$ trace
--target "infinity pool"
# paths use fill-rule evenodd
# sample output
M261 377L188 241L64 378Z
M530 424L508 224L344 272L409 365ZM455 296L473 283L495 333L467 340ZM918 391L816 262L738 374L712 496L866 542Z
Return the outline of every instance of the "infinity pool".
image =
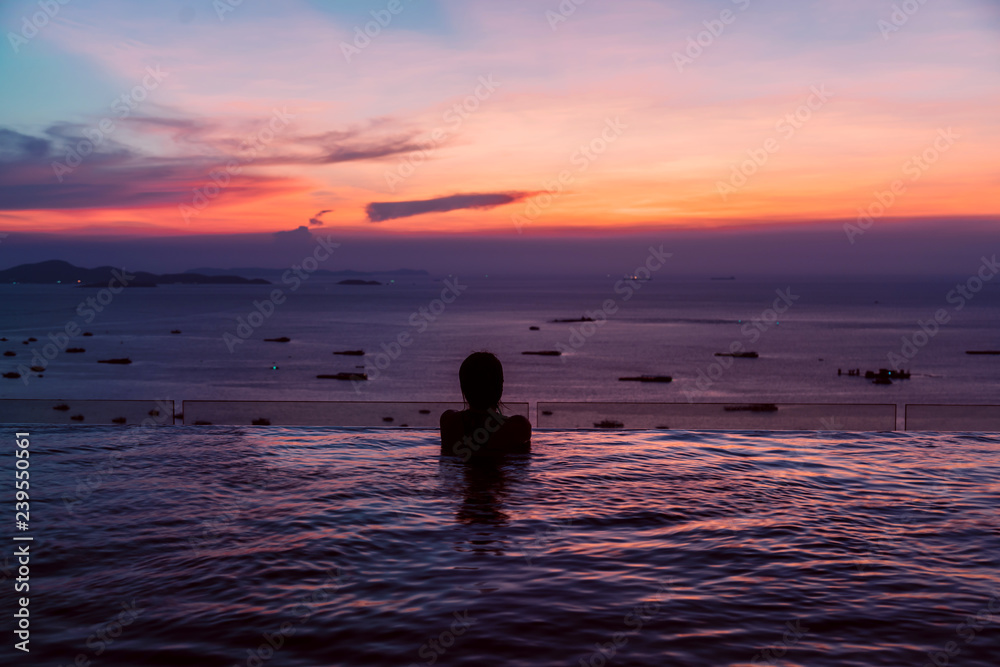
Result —
M670 432L539 432L531 455L512 459L498 469L477 469L437 455L436 432L409 430L245 427L48 427L8 428L31 433L32 517L31 657L3 648L26 664L65 665L406 665L927 665L995 665L1000 651L1000 436L993 434ZM3 609L15 608L10 580L2 588ZM4 447L12 468L13 436Z

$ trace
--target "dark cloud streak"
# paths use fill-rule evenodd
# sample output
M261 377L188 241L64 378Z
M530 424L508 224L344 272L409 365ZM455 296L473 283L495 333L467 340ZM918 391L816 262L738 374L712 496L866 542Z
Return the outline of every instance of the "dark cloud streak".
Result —
M460 194L426 200L421 200L397 202L372 202L365 208L370 222L378 222L436 212L444 212L462 209L488 209L516 202L528 197L532 193L522 192L504 192L504 193Z

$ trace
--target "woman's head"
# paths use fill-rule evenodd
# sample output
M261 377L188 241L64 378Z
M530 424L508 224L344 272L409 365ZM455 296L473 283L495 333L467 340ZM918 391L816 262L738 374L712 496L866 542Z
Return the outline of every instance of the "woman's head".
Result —
M499 359L490 352L476 352L469 355L462 363L459 373L460 384L463 395L470 408L482 410L497 407L501 399L503 388L503 370Z

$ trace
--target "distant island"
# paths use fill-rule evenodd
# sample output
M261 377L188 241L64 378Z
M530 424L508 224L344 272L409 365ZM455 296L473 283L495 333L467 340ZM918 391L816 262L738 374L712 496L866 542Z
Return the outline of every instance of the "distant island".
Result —
M107 287L109 280L123 271L120 267L106 266L88 269L76 266L61 260L50 260L37 263L20 265L0 271L0 283L49 284L64 284L82 287ZM207 275L189 272L185 273L157 274L141 271L126 271L128 279L126 287L151 287L168 284L227 284L270 285L270 281L260 278L250 279L234 275Z
M338 282L339 285L361 285L366 286L381 285L381 283L377 281L372 280L354 279L346 279Z
M359 279L372 276L389 277L429 277L429 273L425 270L407 269L406 268L384 271L333 270L319 269L311 272L310 275L346 279L355 278ZM198 267L188 272L209 276L222 274L265 277L274 280L280 279L282 275L289 271L287 267L278 269L255 267L248 267L224 269L205 267Z

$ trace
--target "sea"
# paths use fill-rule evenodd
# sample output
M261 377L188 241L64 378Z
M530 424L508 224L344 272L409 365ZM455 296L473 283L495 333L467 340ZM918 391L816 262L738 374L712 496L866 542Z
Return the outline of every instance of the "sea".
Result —
M969 350L1000 350L1000 283L978 281L978 291L961 293L970 276L912 279L827 279L787 277L721 280L654 275L652 281L628 280L619 275L570 277L424 276L372 276L379 285L341 285L338 279L321 276L266 285L168 285L111 292L65 285L0 285L0 349L17 355L0 357L3 373L22 371L20 379L0 378L0 398L206 400L461 401L457 368L471 351L488 350L498 355L505 368L504 401L718 402L725 401L906 404L911 403L988 404L1000 401L1000 356L966 355ZM910 378L878 386L862 374L882 368L910 370ZM622 382L621 376L670 375L671 383ZM366 373L365 382L317 379L317 374ZM734 351L756 351L757 359L714 356ZM131 365L98 364L99 359L126 357ZM364 357L334 355L347 350L364 350ZM559 351L559 356L524 355L534 351ZM31 373L30 365L45 365L42 374ZM594 322L554 322L586 318ZM289 343L266 342L286 336Z

